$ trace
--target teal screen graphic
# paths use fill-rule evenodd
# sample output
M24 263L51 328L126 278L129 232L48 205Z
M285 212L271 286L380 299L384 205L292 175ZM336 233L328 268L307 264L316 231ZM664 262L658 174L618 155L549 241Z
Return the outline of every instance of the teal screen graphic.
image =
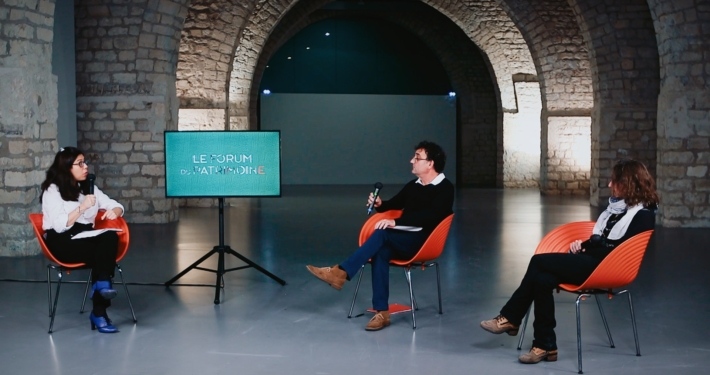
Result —
M166 197L211 197L280 196L281 181L280 158L280 131L165 131Z

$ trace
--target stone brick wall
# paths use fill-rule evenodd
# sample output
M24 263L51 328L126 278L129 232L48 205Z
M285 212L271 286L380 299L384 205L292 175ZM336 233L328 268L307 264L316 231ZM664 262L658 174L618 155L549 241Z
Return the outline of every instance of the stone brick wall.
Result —
M39 197L41 184L58 148L56 140L57 132L57 94L56 77L51 75L51 64L55 1L39 0L10 0L0 2L0 234L0 256L36 255L40 250L28 220L28 213L40 211Z
M177 117L178 103L176 97L175 76L180 35L187 9L187 0L134 0L118 3L107 1L80 0L75 4L76 32L78 143L94 166L93 172L97 174L97 183L110 196L120 201L126 208L125 216L129 222L163 223L178 220L177 201L165 198L164 155L164 130L177 129Z
M506 123L507 125L502 136L504 154L503 163L503 186L507 188L534 188L539 187L544 190L544 187L540 185L540 127L538 126L541 112L540 89L539 83L535 81L520 81L515 83L518 111L514 113L505 113Z
M686 0L670 1L648 0L658 41L658 48L661 64L660 70L661 86L658 102L658 145L657 184L661 195L660 220L664 226L679 227L710 227L710 176L708 172L710 165L710 0Z
M181 37L179 59L177 69L177 94L180 101L179 130L225 130L226 125L228 84L231 71L231 64L237 48L236 43L247 18L253 9L254 1L222 0L196 0L190 2L188 11Z
M265 65L257 70L257 63L272 33L279 22L299 29L298 21L329 2L329 0L318 0L304 1L285 0L272 2L258 2L253 8L248 20L243 29L237 44L237 53L234 58L229 82L228 127L233 130L257 129L256 116L256 102L249 97L253 87L258 88L260 82L254 82L253 78L262 76ZM274 41L285 41L279 33L275 33ZM266 50L271 50L279 46L275 46ZM287 29L280 32L288 32Z
M646 0L632 0L621 2L601 2L593 0L568 0L580 26L590 57L595 99L592 115L591 136L590 204L595 205L605 205L610 192L607 186L611 175L611 170L616 161L623 158L633 158L644 162L655 176L656 164L655 150L656 140L656 106L659 90L658 55L651 17Z
M536 65L542 95L540 159L540 189L545 194L581 194L580 186L589 186L589 157L583 158L584 162L563 159L570 153L558 151L566 145L554 143L559 139L556 135L560 127L578 128L577 121L588 121L593 106L592 81L588 54L581 31L566 0L547 0L543 1L521 0L502 0L503 6L519 28L529 47ZM563 176L567 178L573 176L583 180L560 180ZM569 125L564 125L563 121L568 121Z

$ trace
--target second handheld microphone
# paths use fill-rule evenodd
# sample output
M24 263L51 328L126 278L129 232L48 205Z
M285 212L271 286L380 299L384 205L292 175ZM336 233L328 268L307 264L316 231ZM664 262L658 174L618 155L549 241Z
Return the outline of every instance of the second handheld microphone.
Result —
M373 212L374 206L376 202L379 195L380 191L383 187L383 183L378 182L374 184L373 199L372 203L370 204L368 208L367 213L369 215Z

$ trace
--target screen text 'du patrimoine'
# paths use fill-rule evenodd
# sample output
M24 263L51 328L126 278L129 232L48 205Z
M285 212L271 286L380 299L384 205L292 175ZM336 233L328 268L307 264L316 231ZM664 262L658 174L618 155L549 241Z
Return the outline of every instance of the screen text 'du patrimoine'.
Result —
M263 165L255 166L243 164L249 164L253 162L253 158L251 154L196 154L192 156L193 169L181 169L180 175L206 175L221 174L250 175L262 175L266 173L265 169Z

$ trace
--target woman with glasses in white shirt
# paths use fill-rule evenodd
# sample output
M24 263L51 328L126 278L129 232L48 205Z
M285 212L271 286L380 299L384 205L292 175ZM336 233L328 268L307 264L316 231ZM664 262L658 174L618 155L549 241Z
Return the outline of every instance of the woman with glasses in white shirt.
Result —
M100 333L112 333L117 331L106 313L106 308L110 306L110 300L118 294L112 287L111 282L116 264L116 257L118 246L118 235L111 230L96 236L72 240L73 236L84 231L93 230L95 219L101 208L105 211L100 218L112 220L124 214L123 206L103 193L98 187L94 187L93 194L89 194L88 164L82 151L74 147L64 147L56 155L54 161L46 173L46 180L41 184L42 194L40 198L43 215L43 228L45 232L45 243L52 254L61 262L74 263L85 263L92 268L93 285L91 295L93 307L90 317L92 329L98 328Z

